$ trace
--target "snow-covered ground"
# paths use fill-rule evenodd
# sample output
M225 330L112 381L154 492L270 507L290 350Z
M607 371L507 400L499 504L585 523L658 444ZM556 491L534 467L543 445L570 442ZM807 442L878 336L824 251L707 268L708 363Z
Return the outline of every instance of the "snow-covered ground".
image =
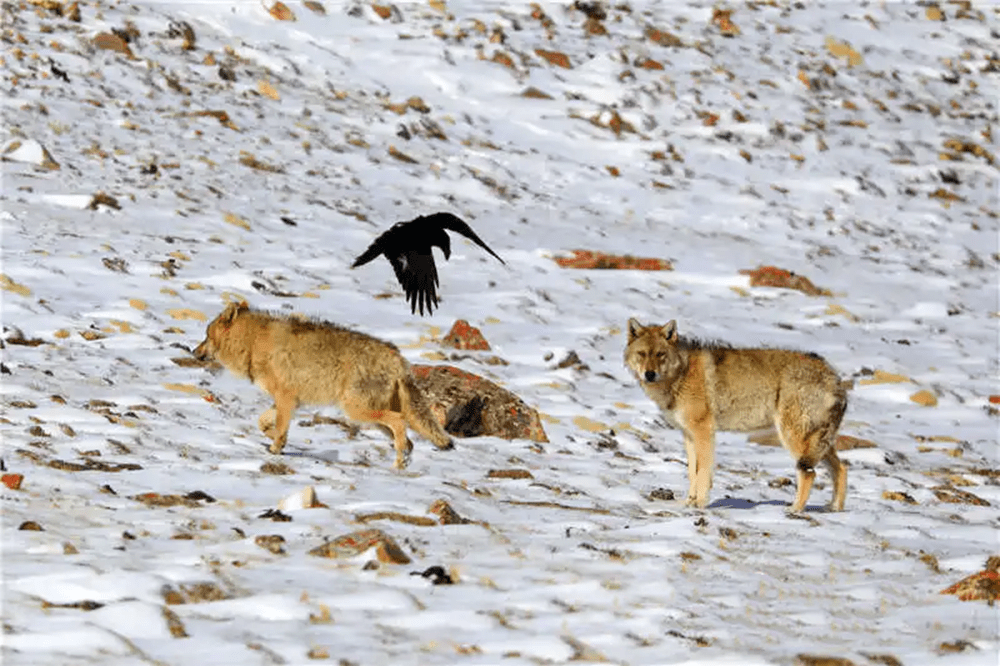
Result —
M2 169L3 464L23 485L2 490L3 664L361 664L793 664L816 654L864 664L997 664L999 608L939 593L1000 551L998 401L998 9L993 3L733 3L730 15L706 2L512 3L491 0L371 3L288 1L295 22L277 20L262 2L4 2ZM505 385L543 413L549 443L472 437L445 453L418 439L410 469L393 472L391 446L375 429L352 439L336 425L310 425L313 409L298 412L284 457L270 456L255 425L269 398L245 381L174 363L202 339L206 322L232 297L337 321L393 341L413 363L452 357L438 341L458 317L480 327L504 366L471 352L451 362ZM786 517L795 471L787 452L721 433L712 505L702 512L680 506L687 485L683 446L622 366L625 321L634 315L647 324L677 318L682 334L817 351L856 382L841 433L877 444L841 453L850 466L846 512L824 513L831 486L821 469L806 519ZM413 317L385 260L351 271L349 264L385 226L439 209L465 217L507 265L458 239L450 263L439 258L442 305L431 318ZM414 562L368 566L375 551L344 560L307 554L328 539L373 526L388 533ZM674 271L571 270L552 260L577 248L670 259ZM740 270L771 264L803 274L832 296L752 286ZM357 518L380 510L423 517L441 499L472 523L433 525ZM309 485L326 507L286 510L288 523L260 517ZM452 573L453 586L410 574L437 565ZM489 478L496 469L528 469L532 479ZM572 350L590 369L554 367ZM269 534L283 537L283 555L259 546Z

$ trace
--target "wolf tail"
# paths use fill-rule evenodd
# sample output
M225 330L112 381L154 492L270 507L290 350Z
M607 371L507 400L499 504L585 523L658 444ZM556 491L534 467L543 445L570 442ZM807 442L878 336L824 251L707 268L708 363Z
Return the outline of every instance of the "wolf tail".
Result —
M398 381L398 390L401 400L401 410L408 425L430 441L438 448L443 450L454 449L452 438L448 435L432 413L423 395L417 386L412 376L408 376Z
M830 451L836 452L836 437L848 406L848 396L849 386L842 382L832 389L826 411L818 421L814 430L808 434L806 440L808 444L805 448L806 454L797 461L800 469L811 469Z

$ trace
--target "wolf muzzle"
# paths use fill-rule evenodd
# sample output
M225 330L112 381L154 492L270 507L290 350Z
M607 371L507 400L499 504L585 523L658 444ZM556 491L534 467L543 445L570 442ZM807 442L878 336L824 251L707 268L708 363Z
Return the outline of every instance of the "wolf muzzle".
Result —
M211 356L208 349L207 340L202 342L202 343L192 351L193 356L197 359L201 361L205 361L210 360Z
M643 376L645 381L651 383L657 381L658 377L658 372L651 370L645 371Z

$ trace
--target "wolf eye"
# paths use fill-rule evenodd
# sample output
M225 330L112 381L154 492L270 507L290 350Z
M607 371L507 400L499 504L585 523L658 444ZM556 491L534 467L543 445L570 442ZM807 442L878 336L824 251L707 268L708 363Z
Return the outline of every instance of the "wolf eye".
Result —
M666 355L665 352L659 352L656 354L656 358L659 360L660 360L664 359Z
M644 351L638 351L637 354L639 357L640 358L645 358L647 355L648 354Z

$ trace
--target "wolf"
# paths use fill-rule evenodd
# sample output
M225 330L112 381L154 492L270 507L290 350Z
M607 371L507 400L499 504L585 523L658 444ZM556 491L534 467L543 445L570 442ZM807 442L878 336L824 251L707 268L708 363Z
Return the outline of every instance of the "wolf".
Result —
M847 407L847 383L841 381L836 371L821 356L784 349L740 348L679 337L675 319L664 325L643 325L633 317L629 321L624 361L646 393L658 406L669 423L682 431L687 456L689 487L686 504L702 508L707 505L714 467L715 431L745 432L774 427L781 442L797 462L797 495L789 511L797 514L805 508L815 476L815 466L822 460L833 478L833 494L828 510L843 511L847 485L847 470L836 454L835 437Z
M192 353L200 360L216 360L234 374L246 378L271 395L275 404L259 418L259 427L272 441L269 452L279 455L286 443L292 413L299 405L335 405L342 409L349 419L363 423L373 423L392 434L396 455L394 467L401 470L409 463L413 445L407 436L407 425L441 449L453 449L453 442L434 417L415 383L409 364L394 344L328 322L251 309L246 302L231 303L207 326L206 337Z

